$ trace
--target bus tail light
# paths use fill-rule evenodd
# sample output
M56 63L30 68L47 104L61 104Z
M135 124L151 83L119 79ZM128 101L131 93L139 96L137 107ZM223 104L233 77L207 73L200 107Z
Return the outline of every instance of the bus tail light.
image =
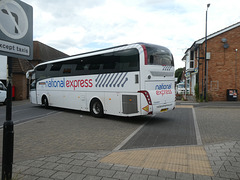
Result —
M150 95L148 91L143 91L145 90L141 91L138 91L138 92L143 94L145 97L149 105L152 105L152 103Z

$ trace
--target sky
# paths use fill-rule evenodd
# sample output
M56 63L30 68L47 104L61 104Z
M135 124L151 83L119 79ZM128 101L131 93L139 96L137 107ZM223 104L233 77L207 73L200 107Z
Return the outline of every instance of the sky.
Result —
M240 21L240 0L22 0L33 7L33 39L48 45L67 54L72 55L124 44L129 44L139 42L143 42L161 45L169 48L173 55L175 60L175 69L186 66L182 59L186 50L197 40L205 36L205 28L207 4L211 4L208 10L208 35L236 23Z

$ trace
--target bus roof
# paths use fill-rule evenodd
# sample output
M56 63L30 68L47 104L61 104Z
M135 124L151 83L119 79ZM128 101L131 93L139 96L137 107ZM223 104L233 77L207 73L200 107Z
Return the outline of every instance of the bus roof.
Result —
M70 56L65 58L57 59L41 63L35 66L34 69L39 66L42 65L52 63L59 62L67 60L70 60L74 58L75 57L79 57L84 55L91 54L103 51L111 50L112 49L124 47L134 45L142 45L157 46L165 49L169 49L163 46L148 43L138 42L138 43L126 44L112 47L108 48L106 48L98 50L87 52L83 53Z

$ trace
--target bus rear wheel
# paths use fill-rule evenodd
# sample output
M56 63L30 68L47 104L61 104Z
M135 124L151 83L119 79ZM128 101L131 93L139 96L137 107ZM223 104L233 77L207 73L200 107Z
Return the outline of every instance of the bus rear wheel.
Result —
M90 107L90 112L92 116L100 118L101 116L102 118L104 114L103 109L102 103L97 99L93 99L91 102Z
M46 96L43 96L42 99L42 106L46 109L50 108L49 107L49 105L48 100Z

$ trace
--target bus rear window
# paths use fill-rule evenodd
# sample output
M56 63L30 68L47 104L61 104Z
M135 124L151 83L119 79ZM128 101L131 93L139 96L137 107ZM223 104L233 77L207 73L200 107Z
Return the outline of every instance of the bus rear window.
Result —
M166 48L161 46L151 45L147 45L144 47L146 47L148 59L147 62L148 65L161 65L174 66L174 62L173 57L170 51Z

